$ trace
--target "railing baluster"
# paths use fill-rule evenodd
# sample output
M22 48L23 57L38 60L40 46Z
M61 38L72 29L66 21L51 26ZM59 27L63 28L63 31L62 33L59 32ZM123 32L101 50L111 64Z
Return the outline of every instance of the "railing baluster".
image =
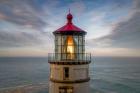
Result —
M69 53L49 53L48 56L48 61L51 62L61 61L59 62L64 61L73 61L77 62L86 61L91 61L91 54L89 53L73 53L74 56L75 54L75 58L71 58L71 56L69 59L70 54L69 56Z

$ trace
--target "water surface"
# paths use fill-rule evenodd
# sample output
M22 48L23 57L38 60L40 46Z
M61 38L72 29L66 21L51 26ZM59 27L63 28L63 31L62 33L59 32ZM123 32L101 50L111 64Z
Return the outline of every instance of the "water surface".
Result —
M140 93L140 58L132 58L106 57L95 57L97 58L93 58L92 62L90 65L90 70L91 82L90 80L91 93ZM48 91L49 69L49 65L47 61L47 58L0 58L0 93L47 93Z

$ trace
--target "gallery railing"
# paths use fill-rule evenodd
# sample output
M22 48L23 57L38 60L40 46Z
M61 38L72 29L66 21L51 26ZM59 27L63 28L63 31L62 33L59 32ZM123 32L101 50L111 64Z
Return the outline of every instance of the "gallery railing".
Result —
M88 62L86 61L91 61L91 54L89 53L49 53L48 56L48 61L51 62L56 62L60 61L58 62L65 61L73 61L78 62L83 61L81 62L85 61Z

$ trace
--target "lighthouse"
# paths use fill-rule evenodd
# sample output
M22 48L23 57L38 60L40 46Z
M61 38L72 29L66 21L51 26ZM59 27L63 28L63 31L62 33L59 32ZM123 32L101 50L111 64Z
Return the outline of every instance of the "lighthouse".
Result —
M90 79L89 74L89 65L91 62L91 54L89 53L85 53L85 36L87 32L74 25L72 21L73 17L73 15L69 12L67 15L67 23L62 27L54 31L53 33L55 37L55 52L53 53L49 53L48 56L48 61L50 65L50 74L49 89L49 93L89 93L89 83Z

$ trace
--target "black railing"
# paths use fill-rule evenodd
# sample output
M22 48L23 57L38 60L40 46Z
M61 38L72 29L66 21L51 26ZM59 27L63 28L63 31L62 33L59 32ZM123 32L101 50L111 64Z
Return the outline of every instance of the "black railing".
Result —
M91 61L91 54L89 53L49 53L48 56L48 61L51 62L56 62L60 61L58 62L65 61L73 61L78 62L83 61L81 62L85 61L88 62L86 61Z

